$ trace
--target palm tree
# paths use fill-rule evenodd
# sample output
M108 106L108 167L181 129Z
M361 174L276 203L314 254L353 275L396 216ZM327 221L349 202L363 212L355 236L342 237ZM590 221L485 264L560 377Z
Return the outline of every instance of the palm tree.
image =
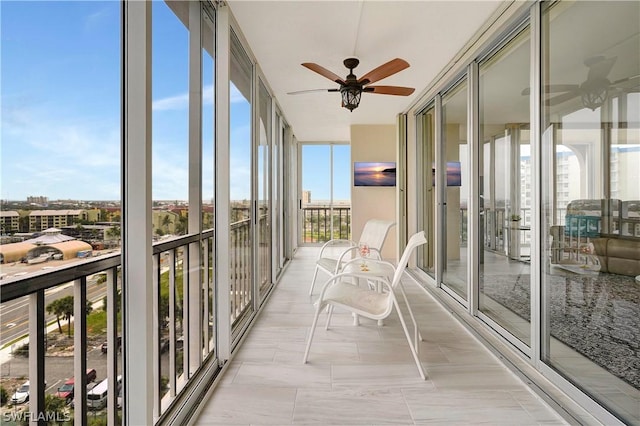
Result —
M176 234L181 235L183 235L187 233L188 229L188 217L184 216L180 216L178 224L176 224Z
M168 234L169 230L169 225L172 224L171 218L170 218L168 214L163 217L161 225Z
M47 313L56 315L56 319L59 330L59 333L62 333L62 330L60 322L60 317L62 314L60 307L60 299L57 299L52 302L46 306L46 309Z
M67 320L68 324L68 337L71 337L71 319L74 313L74 299L72 295L55 300L48 305L46 307L47 312L56 315L56 319L59 327L59 332L62 333L60 318ZM86 310L88 315L92 310L92 303L87 300Z
M122 229L118 226L116 226L109 228L107 231L107 235L116 239L118 243L120 242L121 230Z

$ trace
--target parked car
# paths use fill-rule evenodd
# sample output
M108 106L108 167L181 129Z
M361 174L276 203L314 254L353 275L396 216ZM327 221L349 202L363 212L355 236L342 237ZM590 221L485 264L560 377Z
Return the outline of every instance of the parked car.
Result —
M72 377L65 382L61 387L59 387L57 391L54 395L59 398L64 399L68 405L73 399L74 395L74 378Z
M105 341L101 346L101 352L105 354L107 353L108 349L108 343ZM121 350L122 337L120 336L118 336L116 340L117 340L117 349L120 350Z
M72 377L65 382L58 390L54 395L65 400L67 404L71 403L74 397L74 378ZM97 378L96 370L92 368L86 369L86 380L88 384L92 382Z
M107 404L108 383L108 379L106 378L90 390L87 394L87 408L91 410L99 410L104 408ZM116 383L117 387L116 391L116 395L119 394L122 386L122 377L120 374L116 379Z
M11 399L11 403L14 404L21 404L27 402L29 399L29 381L27 381L19 387L12 396Z
M86 372L86 380L87 384L92 382L97 378L97 374L95 369L91 368L88 368Z

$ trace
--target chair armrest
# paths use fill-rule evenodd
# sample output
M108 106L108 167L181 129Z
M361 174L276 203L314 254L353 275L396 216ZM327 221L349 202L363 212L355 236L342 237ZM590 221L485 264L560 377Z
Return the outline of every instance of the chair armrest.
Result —
M336 265L336 271L335 269L334 274L339 272L342 268L341 267L342 264L346 255L353 251L358 249L358 245L347 248L339 255ZM355 258L350 260L348 261L350 262L354 260L358 260Z
M325 249L332 245L335 245L339 243L347 243L349 244L349 248L356 246L357 246L357 243L351 240L343 239L332 239L323 244L318 255L318 259L322 259L323 255Z
M324 300L324 296L329 287L335 283L343 280L349 278L363 279L369 281L374 281L379 282L392 291L392 288L387 278L387 277L379 275L373 275L362 272L351 271L353 272L342 272L332 276L325 282L321 290L316 303L320 303Z
M382 258L380 250L376 248L371 248L370 246L370 254L376 254L376 259L381 260L382 260Z

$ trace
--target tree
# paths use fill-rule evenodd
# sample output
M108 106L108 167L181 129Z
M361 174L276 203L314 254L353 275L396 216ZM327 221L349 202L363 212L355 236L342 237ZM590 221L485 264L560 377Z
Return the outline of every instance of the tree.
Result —
M43 413L49 419L46 423L50 425L59 425L66 424L66 422L70 417L69 413L66 411L65 400L57 397L51 394L45 394L45 408ZM29 416L24 416L19 424L27 426L29 425Z
M20 211L19 213L20 215L18 220L19 222L19 231L22 232L28 232L29 230L30 225L29 220L28 211L26 212Z
M176 234L180 235L184 235L187 234L188 228L188 217L184 216L180 216L179 219L178 223L176 225Z
M56 315L56 320L58 324L59 332L62 333L62 330L60 322L60 318L67 320L68 324L68 336L71 337L71 319L74 313L74 300L73 296L68 296L55 300L45 307L48 313ZM87 301L86 309L88 314L93 310L91 301Z
M84 227L80 221L78 220L74 220L74 221L76 224L76 230L78 238L82 238L83 236L84 231Z
M169 215L165 215L162 220L162 224L161 225L168 234L169 230L169 225L173 224L172 223L171 218L170 219Z
M120 312L121 308L121 291L119 288L117 291L116 299L115 297L116 312ZM107 312L107 296L104 296L103 301L103 305L102 309L106 312Z
M46 308L47 313L56 315L56 319L60 335L61 333L62 335L62 330L60 322L60 317L62 314L60 303L60 299L57 299L47 305Z
M0 406L4 406L8 401L9 399L9 395L5 388L1 386L0 387Z
M121 234L121 230L120 226L115 226L110 228L106 231L107 233L107 235L119 241L120 239Z

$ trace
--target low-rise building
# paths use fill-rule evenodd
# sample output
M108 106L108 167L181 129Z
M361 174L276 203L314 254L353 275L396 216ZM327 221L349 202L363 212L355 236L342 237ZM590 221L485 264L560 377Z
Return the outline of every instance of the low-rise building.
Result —
M4 235L5 234L14 233L19 231L19 213L16 211L0 211L0 233Z
M34 210L29 213L29 232L35 232L42 231L51 228L61 228L72 225L81 221L82 219L83 210Z

